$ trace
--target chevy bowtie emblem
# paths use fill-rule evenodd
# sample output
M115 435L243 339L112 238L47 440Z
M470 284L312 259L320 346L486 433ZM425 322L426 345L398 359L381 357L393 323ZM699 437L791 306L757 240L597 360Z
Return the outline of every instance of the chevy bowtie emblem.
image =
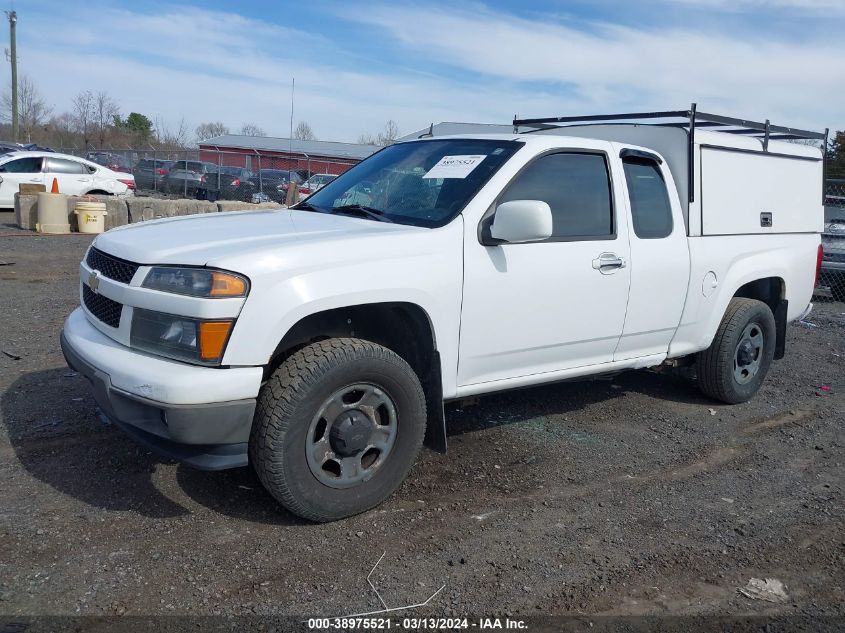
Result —
M88 280L88 285L92 292L96 294L98 290L99 283L100 271L95 270L90 273Z

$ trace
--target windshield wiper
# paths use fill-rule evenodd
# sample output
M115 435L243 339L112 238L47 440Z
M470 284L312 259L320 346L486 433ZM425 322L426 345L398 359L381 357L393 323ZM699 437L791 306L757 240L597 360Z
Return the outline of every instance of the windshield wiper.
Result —
M351 215L358 214L374 220L392 223L394 221L386 216L384 211L376 208L357 204L349 204L331 208L332 213L350 214Z
M300 210L313 211L323 213L327 213L328 211L321 207L319 207L307 202L301 202L289 208L295 210Z

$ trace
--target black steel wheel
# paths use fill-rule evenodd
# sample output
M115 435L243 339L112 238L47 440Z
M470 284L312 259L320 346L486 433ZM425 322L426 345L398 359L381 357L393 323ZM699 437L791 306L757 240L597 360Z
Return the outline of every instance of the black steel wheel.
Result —
M696 361L699 387L707 396L732 404L744 402L752 398L758 391L773 361L776 338L775 320L771 310L764 302L745 298L732 298L710 347L697 355Z
M250 460L265 488L289 511L310 520L322 522L344 518L370 509L391 495L407 476L420 449L425 431L426 412L424 395L418 377L403 359L385 347L360 339L338 338L313 343L293 354L271 375L260 393L249 445Z

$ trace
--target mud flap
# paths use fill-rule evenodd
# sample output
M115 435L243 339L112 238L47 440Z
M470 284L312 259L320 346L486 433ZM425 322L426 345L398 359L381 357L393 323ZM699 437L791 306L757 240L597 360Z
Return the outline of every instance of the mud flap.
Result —
M424 445L435 452L446 453L447 449L445 414L443 398L440 356L436 350L432 355L431 362L423 384L426 396L427 416L427 422L424 440Z
M787 318L788 300L780 300L774 312L774 316L776 324L776 338L774 356L775 361L783 358L785 354Z

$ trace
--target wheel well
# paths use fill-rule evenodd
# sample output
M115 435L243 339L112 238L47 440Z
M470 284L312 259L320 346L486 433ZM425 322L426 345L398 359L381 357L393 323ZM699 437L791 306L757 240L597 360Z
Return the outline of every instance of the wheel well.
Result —
M364 339L384 346L396 353L408 363L418 376L425 392L428 410L428 423L426 433L426 444L435 450L444 451L446 442L440 363L433 330L427 313L418 305L404 302L386 302L382 303L349 306L312 314L300 320L287 332L275 350L265 371L265 378L291 355L306 345L319 340L338 337L350 337Z
M760 279L747 283L738 289L733 297L739 297L759 300L768 305L775 317L776 329L775 360L784 357L785 350L787 317L787 302L785 298L785 283L783 279L778 277L769 277Z
M782 278L776 277L769 277L760 279L747 283L738 289L733 297L739 297L759 300L765 303L769 306L773 313L775 313L781 300L785 298L785 284Z
M110 193L103 190L94 190L87 192L86 196L87 195L111 195Z

